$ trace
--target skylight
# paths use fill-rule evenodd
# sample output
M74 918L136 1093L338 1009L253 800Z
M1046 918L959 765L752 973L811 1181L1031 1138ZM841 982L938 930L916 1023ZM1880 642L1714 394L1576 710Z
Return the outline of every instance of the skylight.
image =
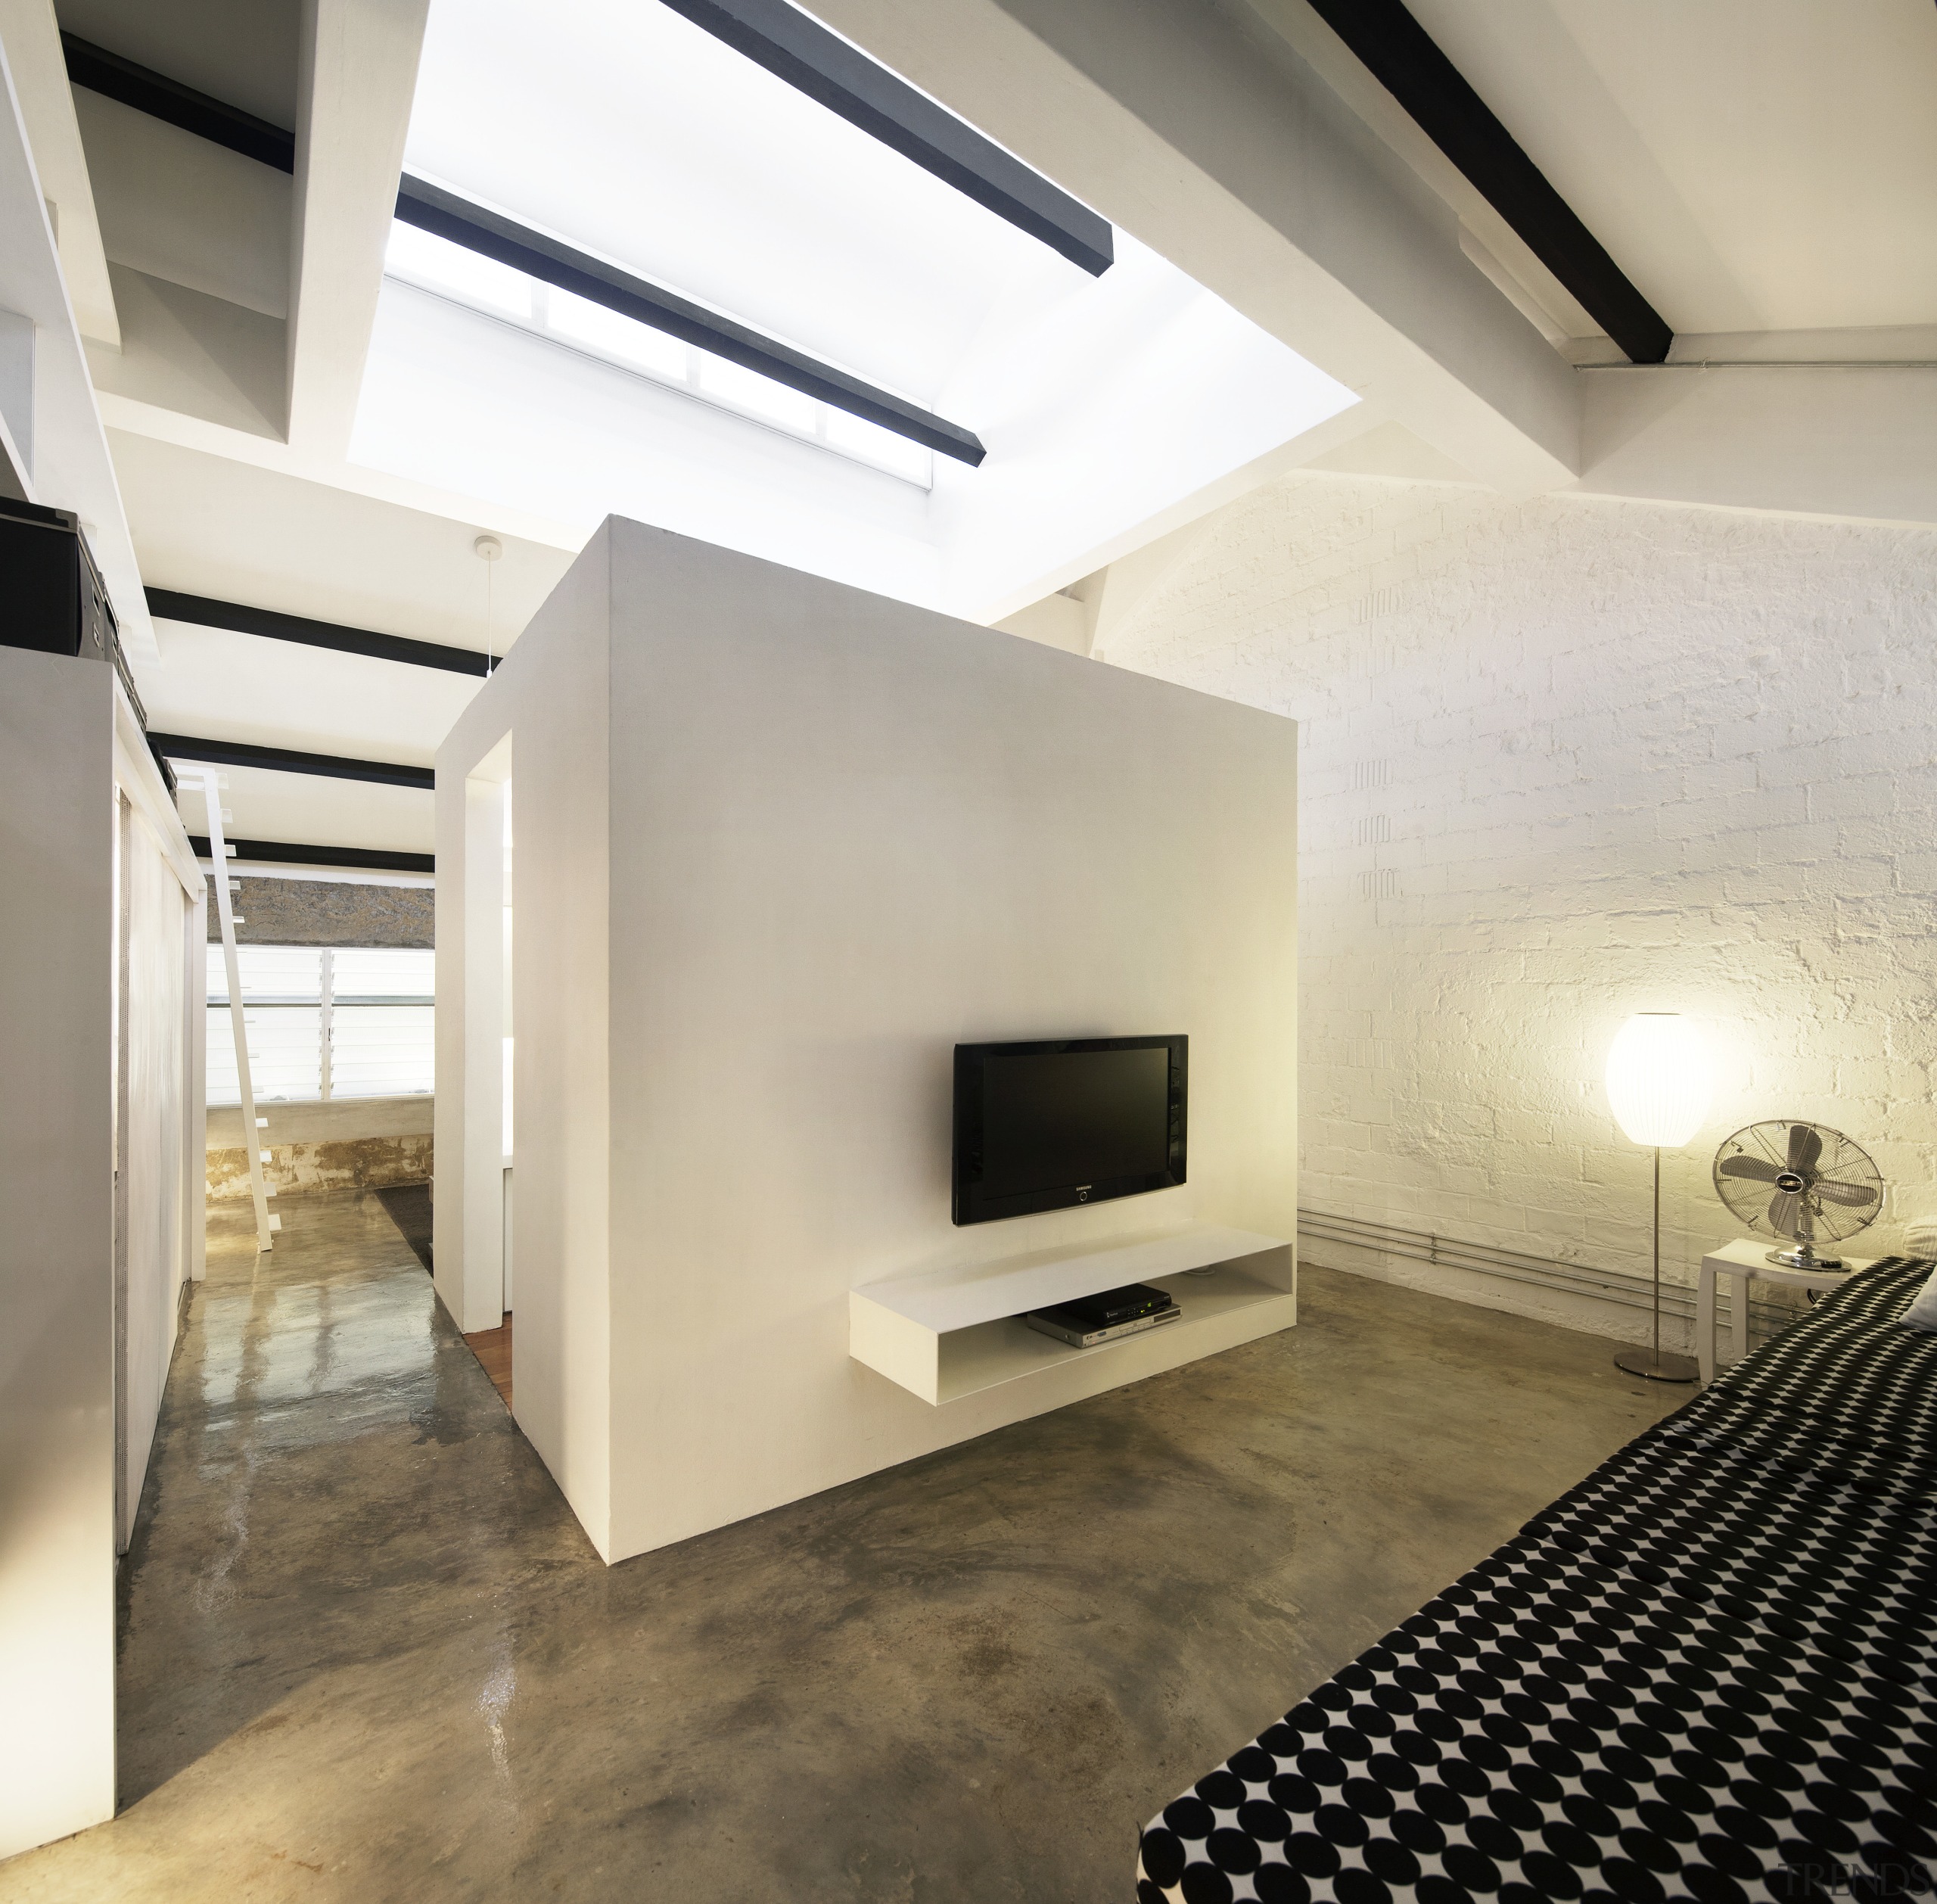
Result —
M933 486L934 456L928 449L616 312L400 220L393 224L386 250L385 275L515 325L533 334L886 471L925 489Z
M1097 277L654 0L433 0L403 168L410 178L701 306L971 434L979 461L932 451L619 311L538 282L505 260L465 254L430 220L396 233L350 448L353 460L451 496L479 499L562 542L615 514L974 621L1000 618L1188 519L1357 398L1118 224L1113 265Z

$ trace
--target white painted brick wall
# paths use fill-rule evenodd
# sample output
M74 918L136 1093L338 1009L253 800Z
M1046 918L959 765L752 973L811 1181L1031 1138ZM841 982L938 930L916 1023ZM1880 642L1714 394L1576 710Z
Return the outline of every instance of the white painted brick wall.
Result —
M1871 1150L1891 1187L1884 1216L1855 1246L1870 1254L1895 1246L1906 1221L1937 1213L1937 534L1564 497L1518 504L1453 487L1301 474L1252 493L1211 520L1181 566L1107 637L1108 661L1296 716L1302 732L1302 1204L1551 1257L1646 1271L1649 1159L1618 1134L1600 1081L1606 1045L1630 1010L1677 1008L1703 1020L1717 1052L1719 1089L1709 1121L1689 1149L1663 1159L1665 1272L1690 1281L1702 1251L1736 1233L1708 1178L1716 1144L1752 1120L1797 1115L1834 1125ZM1385 1258L1352 1265L1631 1336L1639 1318Z

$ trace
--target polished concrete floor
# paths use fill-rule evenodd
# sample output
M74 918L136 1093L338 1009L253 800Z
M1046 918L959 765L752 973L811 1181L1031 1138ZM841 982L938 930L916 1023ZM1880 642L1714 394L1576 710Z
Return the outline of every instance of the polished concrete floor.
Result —
M1300 1327L610 1570L599 1561L374 1193L350 1192L281 1199L285 1230L269 1259L225 1229L179 1347L123 1594L122 1812L114 1822L0 1866L0 1899L652 1900L1127 1902L1139 1823L1680 1396L1617 1375L1605 1341L1319 1270L1306 1272Z

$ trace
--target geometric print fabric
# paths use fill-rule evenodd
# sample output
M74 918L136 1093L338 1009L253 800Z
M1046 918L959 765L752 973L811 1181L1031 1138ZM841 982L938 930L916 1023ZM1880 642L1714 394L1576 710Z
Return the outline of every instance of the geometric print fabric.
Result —
M1764 1407L1804 1416L1820 1433L1848 1435L1862 1445L1897 1451L1909 1458L1937 1457L1937 1336L1897 1326L1897 1318L1929 1274L1932 1264L1894 1258L1879 1262L1818 1301L1802 1321L1721 1376L1709 1393L1751 1400Z
M1136 1889L1141 1904L1283 1904L1625 1900L1928 1896L1937 1873L1937 1337L1907 1337L1894 1320L1931 1268L1894 1260L1865 1272L1673 1417L1647 1430L1494 1553L1167 1807L1142 1835Z

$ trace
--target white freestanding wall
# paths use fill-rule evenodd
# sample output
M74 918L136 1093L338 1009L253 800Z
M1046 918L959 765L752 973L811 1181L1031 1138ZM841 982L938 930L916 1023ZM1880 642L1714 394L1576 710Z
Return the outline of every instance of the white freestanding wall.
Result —
M1289 720L615 518L600 531L451 734L437 761L440 869L483 870L464 846L477 778L515 754L516 1411L597 1545L614 1560L717 1526L1188 1358L1163 1333L935 1407L850 1357L849 1290L895 1276L1214 1223L1289 1238L1295 1213L1295 728ZM1190 1181L1174 1191L958 1230L950 1221L950 1077L956 1041L1162 1031L1191 1037ZM468 1268L465 1121L493 1114L491 1094L465 1072L467 1013L490 1010L493 954L468 942L474 908L443 870L439 957L437 1285L463 1327L496 1322L488 1286L474 1314Z
M111 668L101 662L0 647L0 1858L110 1817L114 1805L115 1563L138 1501L175 1332L182 1280L200 1274L202 1123L197 1106L203 972L201 877Z

